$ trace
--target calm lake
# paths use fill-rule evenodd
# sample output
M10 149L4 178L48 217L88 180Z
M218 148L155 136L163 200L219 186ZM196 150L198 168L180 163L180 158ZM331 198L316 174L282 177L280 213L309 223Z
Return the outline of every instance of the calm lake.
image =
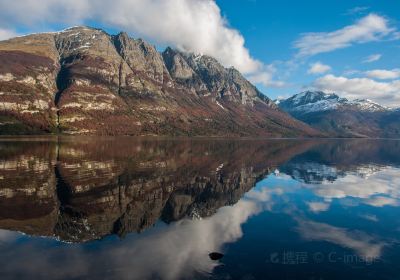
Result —
M400 269L400 140L259 140L193 139L62 137L27 137L23 138L2 138L0 142L0 279L280 279L399 279ZM224 254L219 260L212 260L209 254L214 252Z

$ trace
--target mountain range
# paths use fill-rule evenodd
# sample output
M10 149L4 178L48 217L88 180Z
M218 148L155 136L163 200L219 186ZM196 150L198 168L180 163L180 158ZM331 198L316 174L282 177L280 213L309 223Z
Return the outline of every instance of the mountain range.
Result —
M112 36L101 29L79 26L56 32L32 34L0 42L0 135L48 133L106 135L157 135L180 136L251 136L274 137L371 137L400 138L400 111L380 105L370 100L349 100L334 93L326 93L319 91L306 91L286 99L273 101L262 93L234 68L226 68L210 56L179 51L168 47L162 52L142 39L133 39L123 32Z
M73 27L62 31L27 35L0 42L0 134L30 134L45 133L119 135L252 136L277 137L305 137L322 136L321 132L294 118L277 107L275 103L248 81L235 68L225 68L215 59L209 56L183 52L168 48L162 52L142 39L133 39L123 32L117 35L111 35L102 30L88 27Z
M362 99L350 100L340 97L334 93L327 93L319 91L305 91L289 98L275 101L281 109L289 113L294 117L327 134L333 137L367 137L390 138L396 138L400 137L400 110L386 107L367 99Z

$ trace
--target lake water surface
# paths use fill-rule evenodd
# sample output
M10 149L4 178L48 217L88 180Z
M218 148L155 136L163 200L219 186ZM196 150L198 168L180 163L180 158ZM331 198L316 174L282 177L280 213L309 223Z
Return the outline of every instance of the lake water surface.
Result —
M3 138L0 142L0 279L400 279L400 140L270 140L192 139L61 137L31 137L27 138ZM213 252L223 253L223 258L213 261L208 255Z

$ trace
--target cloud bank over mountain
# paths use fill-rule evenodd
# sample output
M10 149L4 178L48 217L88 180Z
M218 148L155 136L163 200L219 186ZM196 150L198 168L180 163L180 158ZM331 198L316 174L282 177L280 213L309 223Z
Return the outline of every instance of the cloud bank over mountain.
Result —
M316 89L328 92L336 92L349 99L371 99L379 101L383 105L391 107L400 107L400 80L395 80L388 82L379 82L369 78L350 78L328 74L316 80L313 85Z
M61 25L59 26L89 24L93 21L99 22L113 29L125 30L135 36L140 36L150 40L157 44L164 45L170 45L184 51L206 54L216 58L227 67L233 66L243 73L266 77L270 77L272 74L268 67L258 60L252 57L245 45L245 40L239 31L231 27L226 19L222 16L221 11L215 1L209 0L155 0L151 1L141 0L42 0L39 6L36 0L27 0L25 1L0 1L0 26L6 29L21 25L42 30L48 26ZM0 38L7 38L11 35L0 29ZM265 85L274 83L272 78L260 80Z

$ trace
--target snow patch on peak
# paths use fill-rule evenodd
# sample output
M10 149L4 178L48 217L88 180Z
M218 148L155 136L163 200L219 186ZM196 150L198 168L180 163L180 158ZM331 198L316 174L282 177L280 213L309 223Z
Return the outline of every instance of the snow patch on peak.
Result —
M197 54L193 54L193 60L197 62L203 57L203 54L199 53L195 53Z
M306 91L295 95L285 100L280 100L279 104L281 108L287 111L292 112L304 113L305 114L312 112L326 111L331 110L335 110L341 108L353 110L358 110L364 112L378 112L390 110L392 109L388 108L381 105L368 99L357 99L350 101L345 98L341 98L334 93L326 93L319 91Z
M85 26L72 26L74 27L69 27L65 29L57 31L37 32L27 34L23 34L19 36L16 36L10 39L19 38L23 38L28 36L43 35L59 35L61 34L75 31L77 33L73 34L75 35L79 33L79 31L100 31L104 32L103 30L89 27Z
M379 104L369 99L356 99L354 100L349 102L349 104L355 106L362 111L374 112L392 110L388 107L386 107Z
M295 95L291 98L289 98L293 104L294 105L303 105L309 103L316 103L325 100L330 100L335 99L333 100L338 100L340 99L336 94L332 93L326 93L319 91L306 91Z
M297 106L292 111L309 113L312 112L326 111L331 110L338 109L340 104L335 100L329 99L331 100L322 100L315 102Z

